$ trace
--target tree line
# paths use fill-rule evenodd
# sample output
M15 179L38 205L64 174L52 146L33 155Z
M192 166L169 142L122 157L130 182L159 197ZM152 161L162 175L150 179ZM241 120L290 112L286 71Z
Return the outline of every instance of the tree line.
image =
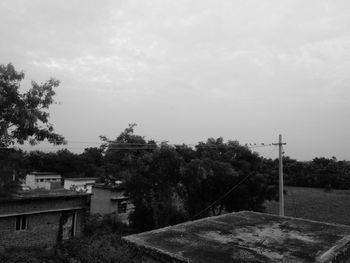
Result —
M160 227L210 215L218 215L224 211L229 212L243 210L264 211L263 202L276 198L276 188L277 184L265 168L264 159L245 146L240 145L237 141L225 141L221 138L210 138L205 142L200 142L193 148L186 145L171 145L164 143L157 144L152 140L146 140L141 136L134 133L135 124L131 124L114 140L110 140L103 136L100 147L85 149L83 153L76 154L66 150L48 153L38 151L28 152L11 149L4 149L0 151L3 156L2 161L6 160L8 177L10 182L14 169L20 178L30 171L50 171L59 173L64 177L98 177L101 182L111 186L117 181L123 181L127 192L136 209L130 218L133 226L141 231Z
M263 205L266 200L276 199L278 180L278 160L266 159L253 152L245 146L240 145L237 141L225 141L221 138L214 139L210 138L204 142L199 142L194 148L186 145L170 145L166 143L157 143L134 133L135 124L128 126L114 141L102 136L100 147L86 149L80 154L73 153L66 149L55 152L47 153L37 151L27 152L11 149L2 149L0 153L2 162L8 165L2 165L2 176L7 173L11 183L13 170L22 178L27 173L33 171L50 171L59 173L64 177L98 177L101 183L112 185L117 181L123 181L127 192L135 206L135 210L130 219L134 227L142 231L156 228L192 219L229 212L243 210L265 211ZM285 156L284 161L284 170L285 184L290 186L319 187L327 189L350 189L350 163L345 161L339 161L334 157L330 159L324 158L316 158L308 162L301 162Z

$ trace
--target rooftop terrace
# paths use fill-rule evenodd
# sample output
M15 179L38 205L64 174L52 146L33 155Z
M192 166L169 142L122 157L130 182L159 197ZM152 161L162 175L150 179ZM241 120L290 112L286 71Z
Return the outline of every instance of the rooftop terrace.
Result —
M148 262L199 262L203 263L240 262L349 262L350 256L350 226L330 224L320 222L260 213L244 211L230 214L206 218L135 235L131 235L123 238L128 244L131 250L137 251L137 255Z

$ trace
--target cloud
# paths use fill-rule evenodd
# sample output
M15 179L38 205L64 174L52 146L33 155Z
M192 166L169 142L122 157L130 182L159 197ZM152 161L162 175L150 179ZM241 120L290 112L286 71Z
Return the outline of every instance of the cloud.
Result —
M178 137L182 134L171 135L178 127L181 120L195 129L190 136L204 135L220 131L206 123L206 118L215 118L215 123L223 129L223 133L231 136L236 124L230 124L216 116L238 120L242 134L254 135L254 125L244 121L249 119L254 123L270 123L258 129L260 134L270 134L281 127L287 129L297 136L297 127L304 126L321 111L326 121L337 115L335 126L349 128L341 121L346 117L344 111L350 110L347 102L349 98L350 34L349 1L341 0L330 2L326 0L313 0L306 2L302 0L271 1L243 0L232 1L196 0L98 1L89 1L3 0L0 4L0 33L2 37L0 44L0 57L5 61L11 61L18 67L26 70L33 79L46 79L51 75L62 80L62 101L67 101L64 112L74 111L74 105L95 105L95 99L99 98L99 113L104 116L114 114L124 121L140 116L157 127L157 118L161 119L168 130L162 128L163 133ZM96 116L91 106L76 112L75 119L85 119L84 113ZM78 97L84 95L84 104L77 103L70 96ZM306 129L320 132L315 125ZM291 125L284 120L288 119L300 125ZM171 118L177 120L178 124L174 126ZM107 119L103 124L110 127ZM320 140L327 136L320 134ZM117 115L124 111L124 116Z

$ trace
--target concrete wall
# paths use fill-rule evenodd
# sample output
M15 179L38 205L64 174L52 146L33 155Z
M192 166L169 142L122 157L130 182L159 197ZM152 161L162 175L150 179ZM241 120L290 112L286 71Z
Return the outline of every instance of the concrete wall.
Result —
M36 186L35 175L28 174L26 175L25 184L32 189L36 188Z
M124 195L124 191L118 191L111 189L92 187L93 194L91 200L91 213L93 214L98 213L104 215L112 213L116 213L120 219L123 223L128 224L129 220L128 218L130 213L132 212L134 208L133 204L129 201L127 201L127 208L126 213L120 213L118 210L118 201L113 199L126 197Z
M56 243L58 232L60 218L61 214L59 211L55 213L40 214L30 215L27 216L27 229L25 230L16 231L15 227L16 223L16 217L0 218L0 246L6 247L19 246L17 247L38 246L44 246L48 247L52 246Z
M24 230L16 231L16 216L3 218L0 218L0 247L6 247L4 248L13 247L51 247L55 245L58 240L60 221L61 216L65 212L52 212L54 213L32 214L27 216L27 228ZM76 210L76 221L75 236L79 236L82 234L84 222L84 210Z
M98 213L102 215L107 214L114 212L117 212L117 206L111 202L111 197L112 191L105 189L97 188L93 187L93 194L91 198L91 213Z
M53 175L42 176L38 176L34 174L27 174L26 177L25 184L31 188L32 189L43 188L49 190L51 189L51 187L50 183L55 182L53 183L60 182L61 182L61 176Z
M0 248L7 247L33 247L37 246L44 247L52 247L59 240L60 226L62 230L62 222L61 218L65 213L76 212L75 227L75 236L78 236L82 234L84 228L85 216L89 197L84 196L82 197L74 198L64 197L66 198L48 199L26 200L4 203L0 203ZM17 215L12 215L10 214L17 214L21 215L25 214L27 219L27 227L23 230L16 230L16 221ZM66 211L51 211L56 209L63 209L61 210L69 209Z

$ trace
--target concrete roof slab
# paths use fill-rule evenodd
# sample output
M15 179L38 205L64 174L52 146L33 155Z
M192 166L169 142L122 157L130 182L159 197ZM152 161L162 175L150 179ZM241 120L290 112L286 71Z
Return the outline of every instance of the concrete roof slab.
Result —
M215 217L206 218L156 230L124 237L125 241L133 248L140 250L147 256L161 259L160 262L239 262L344 262L339 260L346 258L350 253L350 227L346 226L293 218L253 212L244 211Z

